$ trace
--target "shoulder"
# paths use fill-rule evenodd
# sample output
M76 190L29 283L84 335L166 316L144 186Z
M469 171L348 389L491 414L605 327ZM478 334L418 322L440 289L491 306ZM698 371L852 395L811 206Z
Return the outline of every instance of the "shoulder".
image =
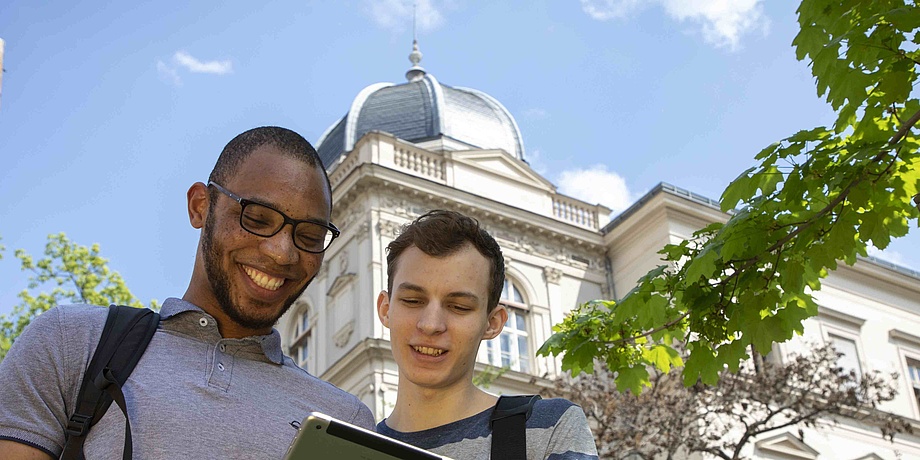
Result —
M596 445L585 414L581 407L565 399L559 398L553 398L538 401L535 405L533 414L527 424L528 436L532 433L544 442L546 450L541 458L576 459L598 459Z
M107 315L107 308L88 305L69 305L54 307L34 318L16 341L32 342L37 341L63 342L94 345L102 331Z
M527 424L527 428L544 428L556 425L561 418L577 417L585 418L581 407L566 399L562 398L550 398L536 401L532 414Z

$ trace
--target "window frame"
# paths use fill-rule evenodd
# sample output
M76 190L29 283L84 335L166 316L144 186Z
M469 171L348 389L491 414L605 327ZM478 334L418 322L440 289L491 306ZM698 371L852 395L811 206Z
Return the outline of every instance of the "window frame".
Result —
M857 374L857 378L861 379L869 369L864 358L865 354L861 344L859 329L854 330L850 328L834 325L822 320L821 327L822 337L826 345L833 345L832 337L835 337L852 342L854 344L856 353L856 361L858 365ZM836 350L840 352L843 350Z
M294 339L291 343L290 350L291 357L297 365L308 372L315 366L314 359L314 353L310 352L314 350L313 337L312 333L315 322L311 314L312 309L307 306L304 306L297 311L296 321L294 327ZM305 346L307 356L302 358L302 351Z
M504 368L502 344L503 337L509 337L508 370L530 374L534 370L535 360L531 351L533 347L532 340L533 334L528 299L520 284L510 277L506 277L499 304L505 307L508 312L508 319L501 333L493 339L487 341L484 353L485 363L497 367ZM521 359L522 354L520 344L521 337L526 345L526 359ZM523 322L523 330L516 328L519 317ZM520 298L521 302L515 301L515 292Z

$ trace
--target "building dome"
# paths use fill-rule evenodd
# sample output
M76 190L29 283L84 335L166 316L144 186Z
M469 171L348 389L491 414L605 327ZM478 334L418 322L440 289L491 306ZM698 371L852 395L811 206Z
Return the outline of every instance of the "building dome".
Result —
M422 56L415 41L409 58L413 65L406 74L408 82L400 84L379 83L368 86L358 93L346 115L327 129L317 143L317 150L326 168L333 166L343 153L351 151L358 140L366 133L373 130L383 131L410 142L420 142L444 136L467 145L472 149L501 149L519 159L524 160L523 140L515 120L505 107L495 99L481 91L444 85L418 65Z

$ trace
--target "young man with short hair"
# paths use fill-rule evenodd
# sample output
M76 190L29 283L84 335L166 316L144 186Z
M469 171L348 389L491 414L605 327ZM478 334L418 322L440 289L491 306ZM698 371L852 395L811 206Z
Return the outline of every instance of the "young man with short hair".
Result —
M389 329L392 352L400 371L396 405L389 417L376 425L379 433L455 459L489 459L493 439L488 420L498 398L476 387L472 381L477 353L481 342L498 337L509 314L499 301L504 280L504 260L499 245L475 220L456 212L437 210L423 215L406 227L387 248L387 290L380 293L377 302L379 320ZM564 399L538 400L526 425L527 459L597 459L596 445L581 408Z
M189 223L201 232L190 283L183 297L164 301L159 326L140 361L123 387L130 424L135 458L154 459L193 458L281 459L297 431L291 425L315 410L372 430L375 423L371 411L355 397L307 373L282 352L280 334L272 326L307 287L320 269L324 252L339 232L331 223L331 192L327 176L315 149L296 132L276 127L261 127L240 134L224 147L207 183L197 182L187 191ZM85 371L106 320L107 309L90 306L55 307L36 318L17 340L0 366L0 454L4 459L57 458L62 452L67 424ZM114 403L89 433L83 449L87 459L122 457L126 419Z

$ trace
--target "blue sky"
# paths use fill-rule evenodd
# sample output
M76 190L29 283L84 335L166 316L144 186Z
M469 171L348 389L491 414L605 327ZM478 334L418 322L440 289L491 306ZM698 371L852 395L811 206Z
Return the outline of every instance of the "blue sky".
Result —
M199 234L188 224L184 193L194 181L205 180L221 148L237 133L259 125L289 126L313 142L346 112L359 90L375 82L403 82L412 40L412 1L388 0L227 2L219 7L206 2L116 2L4 0L0 5L0 37L6 41L0 114L0 243L6 247L0 269L0 314L9 312L28 282L12 252L19 247L40 256L49 233L63 232L80 244L100 243L104 255L142 301L184 294ZM619 210L662 181L717 199L726 185L749 165L760 149L801 129L829 123L833 114L817 95L806 64L796 61L790 44L796 32L795 3L751 0L619 0L478 2L419 0L417 33L423 57L421 65L445 84L483 90L502 102L518 120L530 164L566 193ZM911 236L895 242L881 257L920 270L919 236L915 224Z

